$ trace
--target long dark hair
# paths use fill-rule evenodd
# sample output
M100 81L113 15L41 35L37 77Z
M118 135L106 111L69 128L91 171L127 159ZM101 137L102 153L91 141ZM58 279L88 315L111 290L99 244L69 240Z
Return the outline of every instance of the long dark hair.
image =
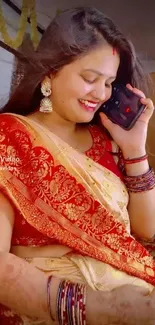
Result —
M147 80L144 75L141 65L136 56L133 45L128 41L111 19L106 16L101 12L94 8L88 7L77 7L79 8L69 9L64 11L55 17L43 35L39 45L36 51L32 51L32 49L28 48L23 52L14 50L0 41L0 46L14 54L18 61L24 64L24 76L16 89L5 106L1 107L1 112L10 112L23 115L27 115L35 110L39 105L42 95L40 89L40 85L45 76L52 73L55 74L64 66L75 60L80 56L84 55L104 42L108 42L112 47L116 49L120 56L120 64L116 81L123 84L130 83L134 86L140 88L146 92Z

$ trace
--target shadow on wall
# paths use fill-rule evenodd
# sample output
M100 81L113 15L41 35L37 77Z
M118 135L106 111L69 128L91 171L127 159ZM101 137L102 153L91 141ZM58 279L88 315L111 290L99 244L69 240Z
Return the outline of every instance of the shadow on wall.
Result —
M149 160L151 167L153 167L155 171L155 111L150 121L149 127L148 130L147 144L147 148L149 156ZM152 81L153 79L154 90L154 94L152 99L155 106L155 72L153 73L151 73Z

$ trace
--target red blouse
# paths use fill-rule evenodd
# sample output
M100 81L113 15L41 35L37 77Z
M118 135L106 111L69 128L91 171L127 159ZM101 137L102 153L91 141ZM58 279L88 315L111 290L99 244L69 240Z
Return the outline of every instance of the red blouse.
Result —
M91 126L89 129L92 136L93 142L92 146L85 154L90 158L97 162L108 169L114 173L121 178L121 173L113 157L109 152L112 151L112 147L111 142L107 135L102 133L99 127L95 126ZM16 209L16 214L13 232L11 245L34 246L39 246L50 245L56 243L50 237L45 236L34 228L25 220L20 212Z

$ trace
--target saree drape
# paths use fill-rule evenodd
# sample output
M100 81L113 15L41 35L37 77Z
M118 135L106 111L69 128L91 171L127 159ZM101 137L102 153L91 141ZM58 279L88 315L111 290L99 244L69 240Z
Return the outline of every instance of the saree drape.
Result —
M55 240L59 244L70 247L72 252L60 258L31 258L27 257L27 261L43 271L73 281L87 283L95 290L109 290L123 284L131 283L148 287L151 291L155 284L155 262L149 253L130 233L130 223L127 208L129 197L125 186L119 177L83 154L72 148L51 132L44 127L28 118L13 114L0 114L0 182L1 190L6 194L28 223L44 235Z

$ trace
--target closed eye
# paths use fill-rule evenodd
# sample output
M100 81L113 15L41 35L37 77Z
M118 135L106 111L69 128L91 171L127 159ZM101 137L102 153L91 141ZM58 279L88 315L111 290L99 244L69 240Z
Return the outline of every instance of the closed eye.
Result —
M83 77L82 77L84 81L90 84L94 83L96 79L92 80L89 80Z
M88 79L82 76L83 80L88 83L90 84L94 84L92 83L96 82L97 78L93 79L94 80ZM105 85L107 88L111 88L112 86L113 81L114 83L114 79L112 82L109 83L111 84L105 83Z
M105 85L107 88L111 88L112 86L112 84L106 84Z

